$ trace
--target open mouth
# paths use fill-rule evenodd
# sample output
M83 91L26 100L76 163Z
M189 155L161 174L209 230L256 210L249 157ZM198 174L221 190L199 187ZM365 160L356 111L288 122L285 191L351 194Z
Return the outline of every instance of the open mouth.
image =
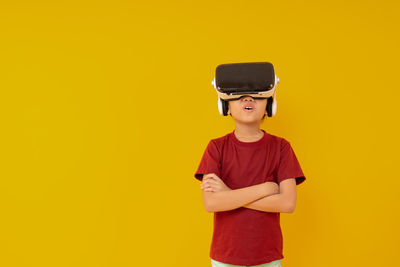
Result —
M250 106L247 106L243 108L245 111L253 111L254 109L254 108Z

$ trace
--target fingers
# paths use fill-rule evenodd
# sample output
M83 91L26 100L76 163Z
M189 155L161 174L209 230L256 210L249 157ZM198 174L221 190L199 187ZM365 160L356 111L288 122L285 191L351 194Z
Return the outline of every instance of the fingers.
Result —
M200 186L201 186L202 189L210 187L215 187L219 185L216 181L212 180L210 180L202 182Z
M220 181L221 180L218 180L212 177L206 177L208 178L204 178L203 181L204 182L216 183Z
M216 176L216 174L214 173L207 173L209 174L204 174L203 176L204 178L209 177Z
M215 173L211 173L209 174L203 175L203 177L201 185L200 185L202 190L206 191L210 191L214 192L218 190L223 182Z
M213 178L208 177L207 179L205 178L203 179L202 184L207 185L218 185L223 183L222 180L218 180Z
M215 192L215 189L211 187L202 189L203 191L210 192Z
M209 191L215 191L219 189L221 185L216 181L212 179L208 179L208 180L202 182L200 186L202 190Z
M215 173L211 173L209 174L203 175L203 179L207 179L211 178L212 179L221 180Z
M217 189L215 185L202 185L201 188L203 191L215 191Z
M218 178L220 177L208 176L210 177L203 178L203 182L217 183L221 183L223 182L222 179Z

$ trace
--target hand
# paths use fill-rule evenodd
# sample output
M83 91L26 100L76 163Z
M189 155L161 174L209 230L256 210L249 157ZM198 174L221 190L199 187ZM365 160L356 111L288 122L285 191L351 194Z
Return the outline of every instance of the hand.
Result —
M280 193L279 185L278 184L274 182L268 181L269 182L265 182L264 184L266 188L268 196L269 195L271 195Z
M201 185L201 189L208 192L217 192L231 190L222 180L222 179L218 177L215 173L210 173L212 174L207 174L203 176L203 179Z

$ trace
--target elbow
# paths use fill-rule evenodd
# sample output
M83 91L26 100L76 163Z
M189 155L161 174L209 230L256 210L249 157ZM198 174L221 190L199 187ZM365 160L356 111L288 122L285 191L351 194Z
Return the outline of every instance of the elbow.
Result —
M213 208L210 204L205 204L204 207L205 205L205 210L210 213L211 213L215 212Z
M205 208L207 212L212 213L223 211L225 211L229 209L224 209L220 206L222 205L218 205L218 202L214 201L210 201L207 203L205 203Z
M207 209L206 210L208 213L212 213L217 212L211 209Z
M219 204L218 198L215 197L216 193L214 192L207 192L203 191L203 201L205 209L207 212L212 213L220 211L220 207L221 208Z
M295 211L296 203L294 202L287 202L284 208L284 211L282 212L289 213L293 213Z
M287 211L287 213L293 213L295 210L295 206L290 206Z
M206 211L210 213L212 213L217 212L222 210L218 209L215 205L211 205L209 204L205 206Z
M210 213L216 212L216 208L214 203L211 198L206 198L208 199L204 199L204 206L206 211Z

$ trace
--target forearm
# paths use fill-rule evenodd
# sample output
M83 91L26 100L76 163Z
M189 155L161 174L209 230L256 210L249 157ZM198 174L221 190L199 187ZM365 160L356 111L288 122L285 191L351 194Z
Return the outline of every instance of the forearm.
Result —
M205 192L209 194L208 200L209 198L209 203L208 207L209 211L214 212L232 210L243 206L258 199L262 198L270 194L265 184L258 184L251 186L237 189L233 190L229 190L216 192Z
M271 212L290 213L294 211L294 208L291 201L282 193L275 193L275 194L264 197L260 199L258 199L250 203L245 204L243 207L251 209L256 210L267 212Z

